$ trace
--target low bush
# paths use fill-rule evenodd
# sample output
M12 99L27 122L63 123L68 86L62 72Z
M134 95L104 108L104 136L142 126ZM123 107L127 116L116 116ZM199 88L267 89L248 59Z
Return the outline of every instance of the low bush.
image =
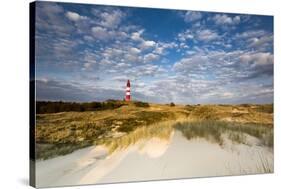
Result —
M138 101L135 101L134 104L136 107L150 107L149 104L150 103Z
M75 112L94 111L100 110L115 109L124 105L126 104L122 101L114 100L108 100L104 102L87 102L83 103L71 102L64 102L60 101L56 102L48 101L37 101L36 104L36 113L38 114L53 113L64 112L68 112L72 111Z

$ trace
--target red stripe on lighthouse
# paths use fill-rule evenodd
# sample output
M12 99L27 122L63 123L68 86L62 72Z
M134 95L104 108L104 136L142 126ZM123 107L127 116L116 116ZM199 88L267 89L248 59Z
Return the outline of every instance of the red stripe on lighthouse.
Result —
M126 88L125 99L126 101L130 101L131 100L130 89L130 79L129 81L128 79Z

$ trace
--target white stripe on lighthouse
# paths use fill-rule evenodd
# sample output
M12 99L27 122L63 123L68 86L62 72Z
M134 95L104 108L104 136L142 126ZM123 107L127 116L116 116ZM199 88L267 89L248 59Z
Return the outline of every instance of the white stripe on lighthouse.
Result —
M130 82L128 79L127 82L125 93L125 99L126 101L130 101L131 100L131 96L130 93L131 95L130 90Z

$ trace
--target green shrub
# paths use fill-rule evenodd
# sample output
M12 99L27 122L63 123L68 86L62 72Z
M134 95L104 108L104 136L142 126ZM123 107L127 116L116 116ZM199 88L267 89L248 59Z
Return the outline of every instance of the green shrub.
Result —
M150 107L149 104L150 103L138 101L135 101L134 104L136 107Z
M122 101L114 100L108 100L104 102L87 102L83 103L69 102L64 102L60 101L56 102L48 101L37 101L36 104L36 113L38 114L53 113L64 112L68 112L72 111L75 112L94 111L112 109L116 109L126 104Z

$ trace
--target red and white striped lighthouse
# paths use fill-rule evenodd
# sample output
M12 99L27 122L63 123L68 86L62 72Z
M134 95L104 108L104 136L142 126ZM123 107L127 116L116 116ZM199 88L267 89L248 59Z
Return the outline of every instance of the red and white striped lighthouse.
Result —
M129 81L128 79L126 88L125 99L126 101L130 101L131 100L130 89L130 79Z

